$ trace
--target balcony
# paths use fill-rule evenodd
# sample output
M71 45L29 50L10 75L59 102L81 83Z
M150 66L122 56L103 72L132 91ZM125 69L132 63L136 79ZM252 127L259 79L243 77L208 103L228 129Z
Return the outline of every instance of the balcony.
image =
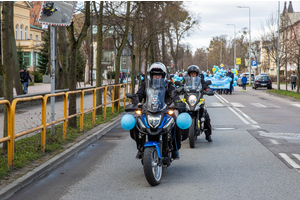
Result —
M40 48L43 43L43 41L35 40L26 39L28 40L21 40L17 39L16 42L17 47L19 46L23 49L33 49Z

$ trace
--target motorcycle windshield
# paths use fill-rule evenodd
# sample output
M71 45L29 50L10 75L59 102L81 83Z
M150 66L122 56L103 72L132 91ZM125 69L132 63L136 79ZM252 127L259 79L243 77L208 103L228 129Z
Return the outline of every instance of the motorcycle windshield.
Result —
M147 98L146 99L146 106L148 111L153 112L158 112L162 110L166 107L166 105L164 101L165 93L165 85L166 83L164 79L154 79L151 81L152 83L147 84L146 91Z
M186 77L185 80L185 85L184 83L185 90L190 91L188 90L193 90L200 91L202 88L201 82L201 78L197 76L198 77Z

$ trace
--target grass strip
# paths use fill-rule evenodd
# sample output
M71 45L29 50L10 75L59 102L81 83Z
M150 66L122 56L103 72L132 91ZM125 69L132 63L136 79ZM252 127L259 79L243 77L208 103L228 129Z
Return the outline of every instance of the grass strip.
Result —
M90 130L98 125L105 123L117 116L124 111L124 107L120 105L120 113L117 112L117 108L114 108L114 114L111 113L111 107L107 107L106 118L105 120L102 115L96 115L95 125L92 124L92 112L84 114L84 118L83 131L80 131L80 126L79 117L77 117L77 130L69 127L67 129L66 139L63 141L63 125L61 124L55 126L55 135L51 137L51 130L47 130L46 141L46 145L45 154L41 150L41 134L40 132L33 136L21 139L15 142L14 168L13 170L7 169L7 155L0 155L0 180L4 179L8 179L11 171L23 168L23 167L32 162L46 155L58 153L63 149L63 145L74 142L76 138L84 134L85 132ZM0 148L1 153L3 148Z
M267 92L276 94L280 95L294 98L298 100L300 100L300 93L299 93L292 91L280 90L274 89L270 89L272 90L268 90Z

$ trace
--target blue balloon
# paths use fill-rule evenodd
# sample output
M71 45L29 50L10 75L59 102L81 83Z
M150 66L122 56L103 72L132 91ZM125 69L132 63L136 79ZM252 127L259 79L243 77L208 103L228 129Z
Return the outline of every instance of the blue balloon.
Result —
M144 80L144 77L142 76L140 76L141 80Z
M212 77L212 74L209 74L209 77Z
M126 130L130 130L134 128L136 123L136 121L133 115L129 114L127 114L123 116L121 120L121 126Z
M232 81L232 78L230 77L228 77L229 81Z
M177 126L181 129L185 129L189 128L192 122L192 119L189 114L185 113L181 113L177 118L176 122Z
M125 79L123 83L127 83L127 81Z

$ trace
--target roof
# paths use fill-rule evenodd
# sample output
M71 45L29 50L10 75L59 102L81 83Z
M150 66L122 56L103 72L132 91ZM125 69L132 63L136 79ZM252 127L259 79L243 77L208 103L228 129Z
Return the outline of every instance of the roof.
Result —
M42 28L32 25L30 25L30 28L36 28L34 29L44 30Z

